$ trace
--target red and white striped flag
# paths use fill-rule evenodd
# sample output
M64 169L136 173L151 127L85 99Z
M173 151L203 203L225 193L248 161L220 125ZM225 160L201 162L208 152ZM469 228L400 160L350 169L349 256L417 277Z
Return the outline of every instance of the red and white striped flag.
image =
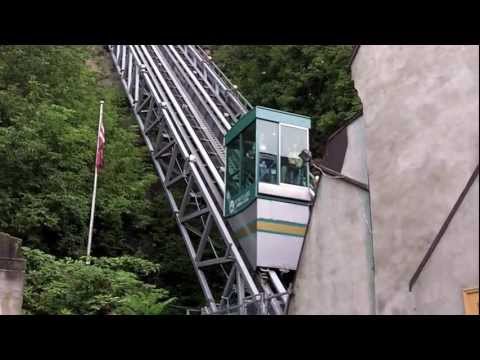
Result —
M96 166L98 170L103 168L104 164L104 155L105 141L106 143L105 136L105 130L104 128L103 121L101 121L99 127L98 137L97 142L96 165Z

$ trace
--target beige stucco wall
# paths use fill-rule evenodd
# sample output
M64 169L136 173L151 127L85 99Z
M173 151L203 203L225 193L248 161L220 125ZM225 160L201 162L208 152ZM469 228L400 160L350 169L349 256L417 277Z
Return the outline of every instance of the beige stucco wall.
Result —
M0 233L0 315L17 315L22 313L24 282L24 275L25 261L21 253L21 240L10 236L4 233Z
M465 310L462 290L470 288L478 288L479 284L479 183L478 176L458 209L441 240L438 244L413 287L413 291L415 302L415 313L420 314L449 314L453 315L464 314Z
M352 66L352 77L362 102L366 129L368 169L372 218L375 271L376 311L380 314L416 314L415 296L407 290L409 281L463 189L478 163L479 129L479 46L365 46L360 47ZM461 236L446 239L450 247L472 245L460 241ZM478 271L478 260L472 269L472 263L455 263L455 267L465 267L466 272ZM455 231L472 232L472 228L466 227ZM475 243L478 250L478 231Z
M369 192L343 180L322 175L317 192L311 218L297 272L293 291L294 295L291 299L289 307L289 314L355 314L360 315L374 313L372 241L370 230ZM365 150L365 139L363 118L359 118L347 127L348 143L341 173L363 183L368 183Z

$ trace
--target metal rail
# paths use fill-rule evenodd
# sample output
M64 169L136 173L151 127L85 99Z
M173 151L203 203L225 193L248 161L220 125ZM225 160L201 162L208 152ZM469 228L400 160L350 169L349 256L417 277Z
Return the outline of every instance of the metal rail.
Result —
M222 216L223 200L225 189L223 178L225 159L223 137L237 117L249 110L219 76L212 77L211 65L205 61L200 64L198 49L191 47L146 45L110 45L109 49L131 106L172 210L206 300L207 306L202 310L206 314L228 313L239 314L284 314L288 295L274 271L252 271L244 260L241 251L233 240L228 226ZM221 289L212 285L217 284L223 275L225 284Z
M183 53L185 57L189 62L192 68L205 85L210 90L210 96L226 107L231 117L232 123L236 122L238 118L250 110L252 106L244 96L238 91L236 87L213 62L209 56L199 45L184 45L182 46L177 46Z

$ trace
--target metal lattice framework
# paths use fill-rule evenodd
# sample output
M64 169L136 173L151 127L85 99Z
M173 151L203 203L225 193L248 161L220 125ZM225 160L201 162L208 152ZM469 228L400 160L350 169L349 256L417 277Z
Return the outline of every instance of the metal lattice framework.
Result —
M289 295L273 270L252 270L244 260L242 253L233 240L228 226L223 217L225 155L223 137L237 119L252 107L212 62L202 49L196 46L110 45L109 49L135 116L179 228L206 300L206 307L202 310L207 314L284 314Z

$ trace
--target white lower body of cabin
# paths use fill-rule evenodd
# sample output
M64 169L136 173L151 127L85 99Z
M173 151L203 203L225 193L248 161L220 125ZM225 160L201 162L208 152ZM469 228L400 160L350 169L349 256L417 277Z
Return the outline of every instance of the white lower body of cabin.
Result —
M236 239L245 253L250 264L255 268L260 267L290 270L296 270L299 259L308 222L310 209L308 205L304 205L261 198L257 198L254 202L243 211L228 220Z

